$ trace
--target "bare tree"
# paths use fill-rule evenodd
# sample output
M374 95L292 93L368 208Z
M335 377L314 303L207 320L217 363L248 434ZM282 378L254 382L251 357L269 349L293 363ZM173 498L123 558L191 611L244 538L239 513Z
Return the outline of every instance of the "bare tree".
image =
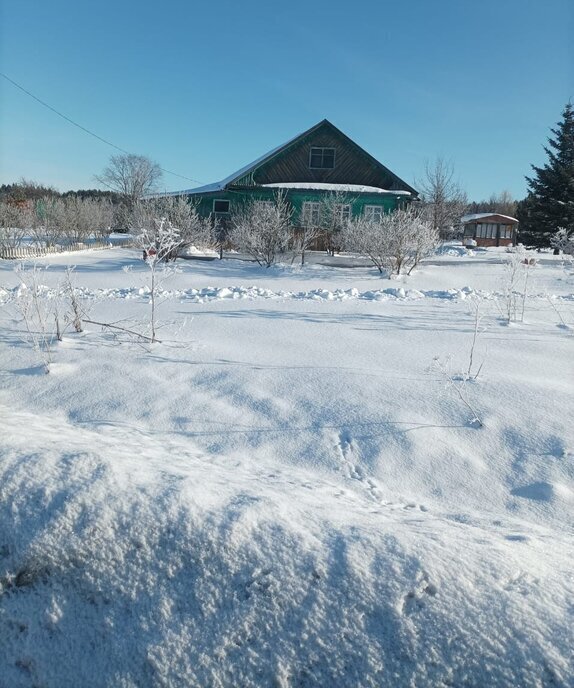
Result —
M497 194L492 194L488 202L490 207L485 212L493 212L513 217L516 215L517 205L517 201L513 198L511 193L507 189Z
M468 203L466 194L455 180L453 163L441 157L437 157L434 162L425 161L424 177L416 182L421 193L422 206L424 210L425 219L429 222L432 228L441 234L445 238L449 238L457 233L457 229L460 225L460 219L466 210Z
M378 222L363 216L353 219L342 236L345 248L362 254L368 257L381 273L386 272L400 274L405 270L409 275L420 261L432 253L436 247L438 240L438 234L424 218L420 209L410 208L399 210L383 215Z
M269 267L276 262L279 254L285 252L292 240L293 234L291 221L292 215L292 206L288 203L284 193L278 192L275 196L273 201L249 201L232 219L232 224L229 239L238 249L247 253L255 259L259 265Z
M474 201L469 203L466 209L466 213L495 213L515 217L517 212L517 202L509 191L504 190L499 193L493 193L488 199L477 202Z
M123 196L128 207L132 209L138 199L150 194L157 190L158 183L162 176L162 171L159 165L145 156L130 154L113 155L108 165L101 174L94 177L97 181L110 189L119 193Z

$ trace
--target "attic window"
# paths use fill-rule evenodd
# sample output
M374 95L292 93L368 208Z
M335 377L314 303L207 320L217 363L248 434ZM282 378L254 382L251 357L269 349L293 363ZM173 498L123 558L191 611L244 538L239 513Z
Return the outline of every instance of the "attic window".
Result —
M309 167L312 169L333 169L335 166L335 148L310 147Z

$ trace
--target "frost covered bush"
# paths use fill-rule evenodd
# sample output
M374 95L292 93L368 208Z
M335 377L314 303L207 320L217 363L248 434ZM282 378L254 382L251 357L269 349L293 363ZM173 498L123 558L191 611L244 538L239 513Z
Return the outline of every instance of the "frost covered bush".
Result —
M386 272L399 275L403 272L410 274L422 259L434 252L438 243L438 232L425 220L417 209L409 208L384 215L379 222L362 216L352 220L343 235L344 246L348 250L355 251L368 257L381 273Z
M84 199L74 196L63 198L58 205L60 212L61 231L67 241L74 243L81 243L93 237L104 238L109 234L113 219L113 206L108 200L92 199Z
M250 255L260 266L269 267L277 262L278 256L286 251L292 240L293 236L291 219L292 215L292 209L284 194L278 193L272 201L250 201L234 216L229 237L231 242L237 249Z
M552 247L557 250L569 255L574 255L574 230L569 230L561 226L551 239L550 242Z
M22 207L7 203L0 203L0 248L17 248L22 243L27 229L30 225L31 219L31 213L29 207Z
M518 321L523 322L527 295L530 272L535 263L535 259L528 259L526 250L520 245L509 254L504 265L503 293L504 301L504 314L505 320L509 323Z
M52 361L52 353L54 342L56 338L56 330L59 334L57 295L54 299L49 299L47 294L48 290L46 286L42 284L40 280L43 270L36 266L29 269L20 266L17 271L20 283L16 296L15 304L25 326L26 338L40 359L45 372L49 374Z

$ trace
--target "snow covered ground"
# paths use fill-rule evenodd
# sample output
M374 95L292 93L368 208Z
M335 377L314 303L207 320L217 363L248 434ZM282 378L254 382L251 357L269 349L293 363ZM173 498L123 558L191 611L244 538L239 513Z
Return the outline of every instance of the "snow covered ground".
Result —
M266 270L242 261L178 261L176 271L163 285L158 345L144 345L91 324L54 345L49 375L29 343L17 309L20 279L11 262L0 260L0 688L90 686L274 686L279 687L342 686L574 686L574 403L574 267L551 254L533 254L523 322L505 324L505 252L493 250L470 253L449 246L409 277L387 280L359 260L335 256L328 265L282 266ZM39 262L44 304L54 300L66 266L73 260L77 289L93 320L142 329L149 315L146 267L136 251L116 249L50 257ZM468 369L477 305L480 319L473 364L476 380L461 379Z

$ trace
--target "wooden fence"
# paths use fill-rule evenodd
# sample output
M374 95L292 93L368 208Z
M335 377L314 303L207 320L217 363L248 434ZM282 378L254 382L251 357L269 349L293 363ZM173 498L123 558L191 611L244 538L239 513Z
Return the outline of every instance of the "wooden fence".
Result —
M96 241L88 243L74 243L63 245L59 245L48 247L25 246L17 247L4 247L0 246L0 259L18 259L22 260L41 257L53 254L58 254L78 251L93 250L100 250L119 247L120 248L127 248L133 246L133 242L129 241L114 242Z

